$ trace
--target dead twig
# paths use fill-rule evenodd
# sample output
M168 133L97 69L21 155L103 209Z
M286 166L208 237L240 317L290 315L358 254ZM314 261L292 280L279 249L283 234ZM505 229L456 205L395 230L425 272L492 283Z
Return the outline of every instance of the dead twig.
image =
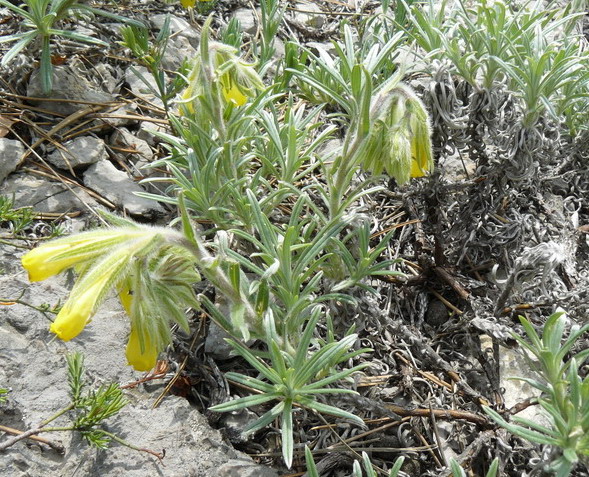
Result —
M50 447L60 454L62 455L65 454L65 449L63 445L58 442L54 442L36 435L31 434L25 437L21 437L21 439L26 438L46 445ZM16 436L20 436L26 433L25 431L21 431L7 426L0 425L0 431L2 431Z

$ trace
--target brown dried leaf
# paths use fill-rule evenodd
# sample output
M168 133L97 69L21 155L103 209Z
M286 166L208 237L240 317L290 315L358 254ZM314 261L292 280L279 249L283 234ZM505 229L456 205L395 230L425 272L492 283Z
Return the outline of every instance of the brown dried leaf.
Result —
M0 115L0 138L5 137L10 131L11 126L18 121L8 116L6 116Z

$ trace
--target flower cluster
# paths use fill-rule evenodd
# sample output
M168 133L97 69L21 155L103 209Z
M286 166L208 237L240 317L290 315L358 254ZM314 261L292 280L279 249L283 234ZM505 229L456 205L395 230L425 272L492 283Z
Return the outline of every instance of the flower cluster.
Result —
M159 353L171 340L169 321L174 320L188 332L188 325L181 306L198 307L191 285L200 278L194 266L194 259L185 249L169 243L168 238L176 232L167 229L147 227L120 227L107 230L88 232L56 240L31 250L22 257L22 265L28 272L30 281L40 281L71 268L75 270L79 276L68 298L50 327L51 331L64 341L72 340L83 331L110 290L118 289L121 302L131 320L131 331L127 348L127 361L137 370L146 371L154 367Z
M363 167L374 174L380 174L384 171L395 179L401 185L408 182L410 178L421 177L433 169L433 159L431 143L431 130L427 110L421 101L409 87L397 81L393 81L394 86L385 90L374 98L371 114L372 118L372 126L365 145L365 158L363 162Z
M194 114L196 102L206 93L208 87L213 100L222 100L227 104L236 107L245 105L249 97L254 97L257 91L265 88L262 81L252 64L246 62L237 56L237 50L233 47L222 43L213 42L209 43L208 61L203 61L202 55L198 54L193 61L193 67L187 79L189 84L180 96L180 114Z

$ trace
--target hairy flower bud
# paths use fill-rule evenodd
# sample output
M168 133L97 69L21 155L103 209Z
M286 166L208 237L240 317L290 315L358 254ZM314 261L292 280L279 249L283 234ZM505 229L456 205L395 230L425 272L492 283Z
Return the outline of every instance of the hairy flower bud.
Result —
M411 175L412 155L411 142L406 131L397 127L390 132L389 143L389 157L385 165L385 170L390 176L394 177L398 184L402 185L409 181Z
M364 169L379 175L383 170L392 177L401 185L407 183L411 177L421 177L433 169L433 162L428 114L423 104L411 89L394 78L389 86L385 88L374 98L371 110L372 124L361 150L363 158L362 165Z

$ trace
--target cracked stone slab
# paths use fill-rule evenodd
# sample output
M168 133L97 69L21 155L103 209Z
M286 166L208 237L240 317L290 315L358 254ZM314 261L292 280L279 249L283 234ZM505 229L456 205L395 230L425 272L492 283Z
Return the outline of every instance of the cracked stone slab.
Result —
M128 84L131 90L137 97L153 104L158 107L163 108L163 102L153 93L158 91L157 83L146 67L140 66L130 66L125 71L125 80ZM167 82L167 77L163 80Z
M256 13L248 8L239 8L233 13L233 17L239 22L241 31L253 36L256 32L258 27L257 26L258 22Z
M113 146L127 150L126 152L119 152L126 156L130 156L136 160L140 160L144 163L149 163L153 158L154 154L151 148L147 142L133 134L127 128L120 128L112 134L110 142L112 146ZM127 152L129 151L135 151L133 152Z
M189 22L182 18L175 15L162 14L158 14L151 17L151 22L158 31L163 27L166 17L170 17L169 29L170 33L170 37L175 37L177 36L187 38L193 46L197 47L200 39L200 34Z
M128 403L118 415L108 420L105 428L133 445L159 452L165 449L164 467L154 456L113 443L105 450L90 448L79 434L69 432L47 433L43 437L55 442L60 441L66 449L64 456L49 448L32 442L20 442L0 454L0 474L12 477L48 476L61 477L76 475L87 477L142 477L151 476L184 477L251 476L278 477L275 472L256 464L247 456L235 450L223 440L220 432L211 428L203 415L182 398L168 395L159 407L152 409L152 404L163 388L164 383L150 392L141 386L123 390ZM0 423L21 429L27 429L69 404L65 357L68 352L84 352L88 381L92 386L115 382L124 384L136 381L142 375L126 365L125 352L129 321L116 298L109 298L80 335L67 343L57 339L49 332L49 321L39 312L22 304L5 307L0 325L0 386L9 388L8 401L0 406ZM63 303L71 286L71 278L67 274L29 285L24 269L14 266L10 274L0 278L0 297L16 297L24 290L22 300L34 305ZM9 254L2 252L2 258L17 264L22 252L13 251ZM55 421L55 425L66 425L70 421L62 417Z

